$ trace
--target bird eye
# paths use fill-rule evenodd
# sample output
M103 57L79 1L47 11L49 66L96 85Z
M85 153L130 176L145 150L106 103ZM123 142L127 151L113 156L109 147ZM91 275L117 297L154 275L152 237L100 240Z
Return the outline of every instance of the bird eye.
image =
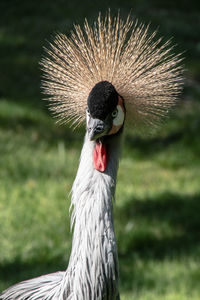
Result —
M112 117L115 118L117 116L118 112L117 108L116 111L115 109L112 113Z

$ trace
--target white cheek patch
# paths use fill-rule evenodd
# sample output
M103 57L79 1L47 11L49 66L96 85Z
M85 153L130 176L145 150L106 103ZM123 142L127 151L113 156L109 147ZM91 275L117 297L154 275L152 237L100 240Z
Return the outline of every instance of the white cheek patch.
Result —
M113 120L113 125L116 126L122 126L123 124L125 115L123 110L121 106L119 105L117 105L118 114L117 115Z

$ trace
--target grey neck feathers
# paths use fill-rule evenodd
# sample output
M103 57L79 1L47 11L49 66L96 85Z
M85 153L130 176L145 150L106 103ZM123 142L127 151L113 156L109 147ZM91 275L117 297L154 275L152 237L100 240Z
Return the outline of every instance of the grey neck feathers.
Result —
M120 152L120 144L121 136L109 138L109 161L105 172L102 173L93 168L93 156L94 142L89 141L87 134L86 134L77 175L72 190L72 198L71 203L73 210L71 223L74 228L73 237L72 249L68 268L64 277L62 289L65 295L64 299L83 300L89 299L92 300L114 300L118 299L118 262L116 242L114 230L112 201L114 197Z

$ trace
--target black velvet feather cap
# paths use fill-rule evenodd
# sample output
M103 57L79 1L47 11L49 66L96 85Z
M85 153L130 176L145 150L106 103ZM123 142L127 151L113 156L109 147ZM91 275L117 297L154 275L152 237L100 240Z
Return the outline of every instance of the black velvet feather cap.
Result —
M104 120L107 116L110 113L116 108L118 101L118 94L116 90L112 84L110 82L106 81L101 81L96 84L92 89L89 95L87 100L89 111L92 117L97 119Z

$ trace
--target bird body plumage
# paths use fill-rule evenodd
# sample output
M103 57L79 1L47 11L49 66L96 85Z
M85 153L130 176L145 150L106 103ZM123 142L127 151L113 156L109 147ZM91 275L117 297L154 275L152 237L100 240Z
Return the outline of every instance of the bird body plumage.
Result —
M116 242L114 230L112 208L112 201L114 197L118 164L120 152L120 137L112 137L113 141L109 141L109 153L112 158L109 162L105 173L100 172L93 168L92 154L94 147L94 143L89 140L88 135L86 135L77 176L74 183L72 191L72 204L73 208L72 219L72 224L74 224L72 249L69 263L64 282L65 284L64 290L69 291L69 295L73 295L68 299L81 300L87 299L96 300L116 300L118 293L118 262Z
M54 273L45 275L34 278L29 280L23 281L10 287L1 294L0 295L0 299L3 300L42 300L56 300L60 299L59 297L59 293L62 280L63 280L64 272L56 272Z

